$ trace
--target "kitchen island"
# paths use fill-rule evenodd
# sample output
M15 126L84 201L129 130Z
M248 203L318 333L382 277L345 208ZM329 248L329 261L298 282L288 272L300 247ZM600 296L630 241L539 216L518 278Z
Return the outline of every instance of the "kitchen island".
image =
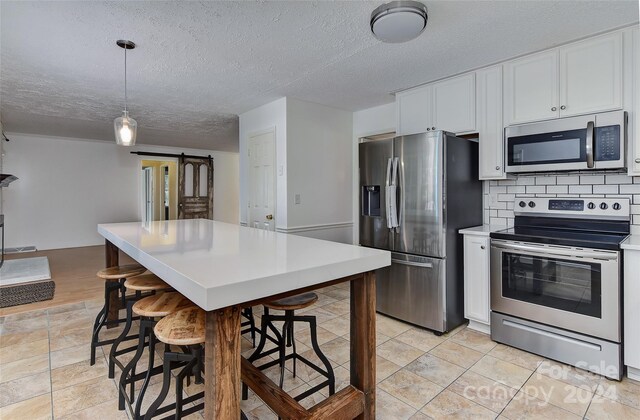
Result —
M241 378L281 418L375 418L375 270L390 265L390 252L261 230L202 219L143 222L98 225L98 231L106 240L106 266L117 266L119 249L151 271L206 312L205 371L205 419L240 419ZM240 355L242 308L347 281L351 282L350 367L351 385L307 410Z

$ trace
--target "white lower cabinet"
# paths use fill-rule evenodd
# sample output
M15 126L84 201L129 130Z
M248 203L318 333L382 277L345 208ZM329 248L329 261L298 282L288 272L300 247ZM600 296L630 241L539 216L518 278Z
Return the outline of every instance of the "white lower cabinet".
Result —
M469 321L469 327L476 330L486 333L490 333L490 324L489 283L490 238L485 235L464 234L464 310L465 316Z
M628 249L624 249L624 290L623 305L624 343L624 363L627 367L627 374L629 378L640 381L640 272L640 248L636 250Z

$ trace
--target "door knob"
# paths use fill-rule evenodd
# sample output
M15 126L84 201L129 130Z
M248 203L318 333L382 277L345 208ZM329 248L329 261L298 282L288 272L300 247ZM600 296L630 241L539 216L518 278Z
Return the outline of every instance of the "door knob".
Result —
M273 219L273 215L269 214L270 215L266 215L266 219L268 220L272 220Z
M636 158L635 161L635 163L640 163L640 158Z

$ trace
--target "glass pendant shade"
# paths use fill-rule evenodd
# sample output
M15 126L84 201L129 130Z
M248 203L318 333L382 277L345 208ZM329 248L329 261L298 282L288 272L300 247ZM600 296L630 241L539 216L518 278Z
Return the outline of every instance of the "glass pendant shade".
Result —
M117 145L127 146L131 146L135 145L137 130L137 123L135 119L129 117L128 111L123 111L123 115L119 117L114 120L114 127Z

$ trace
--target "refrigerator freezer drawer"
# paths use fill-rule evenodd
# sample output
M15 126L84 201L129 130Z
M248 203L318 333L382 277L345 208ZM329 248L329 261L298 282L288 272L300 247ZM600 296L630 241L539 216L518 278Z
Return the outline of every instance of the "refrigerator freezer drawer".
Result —
M446 268L445 259L432 258L398 253L392 253L392 265L376 271L377 285L377 311L410 323L441 332L445 331L444 289L446 276Z

